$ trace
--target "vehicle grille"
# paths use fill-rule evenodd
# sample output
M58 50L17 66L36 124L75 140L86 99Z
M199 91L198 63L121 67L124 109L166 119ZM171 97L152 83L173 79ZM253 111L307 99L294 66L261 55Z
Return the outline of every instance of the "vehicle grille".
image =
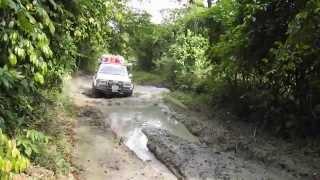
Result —
M123 86L123 82L119 81L115 81L109 80L107 83L107 87L110 88L113 86L111 85L118 85L121 89Z

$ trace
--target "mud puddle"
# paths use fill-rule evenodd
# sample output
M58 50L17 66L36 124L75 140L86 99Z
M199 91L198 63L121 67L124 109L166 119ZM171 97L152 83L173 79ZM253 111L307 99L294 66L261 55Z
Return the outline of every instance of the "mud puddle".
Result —
M152 126L165 128L169 130L177 129L178 135L183 136L191 140L197 140L187 130L184 126L168 117L169 113L160 103L159 94L167 90L150 87L138 87L135 96L130 98L116 98L112 99L102 98L91 98L89 93L90 89L90 77L78 77L73 80L71 91L74 103L78 108L78 122L75 129L75 140L76 140L74 156L74 164L79 170L78 175L79 179L101 180L110 179L156 179L172 180L177 178L163 164L159 162L147 148L147 141L146 137L141 131L142 128Z
M168 91L165 89L150 87L148 90L148 87L137 87L136 90L137 94L135 97L123 99L115 99L112 103L116 105L111 105L105 109L108 116L107 122L115 133L122 138L124 142L130 149L136 153L138 157L144 161L151 161L155 160L153 154L148 150L147 145L148 138L142 133L142 129L147 128L155 128L164 129L175 135L191 142L198 142L198 139L191 134L183 125L173 118L173 114L172 113L167 106L162 103L161 97L161 93ZM149 91L142 91L147 90Z

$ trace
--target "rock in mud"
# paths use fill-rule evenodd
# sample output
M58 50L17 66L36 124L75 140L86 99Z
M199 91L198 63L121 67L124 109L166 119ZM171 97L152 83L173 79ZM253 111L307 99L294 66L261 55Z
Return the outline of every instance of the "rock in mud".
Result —
M223 152L219 152L216 150L201 144L196 143L192 143L176 136L170 134L168 131L155 128L142 129L144 133L148 138L148 143L147 145L150 151L154 153L157 158L161 161L180 179L201 180L240 179L252 180L261 179L296 179L292 177L286 177L279 174L275 174L256 164L249 163L232 155L231 153Z

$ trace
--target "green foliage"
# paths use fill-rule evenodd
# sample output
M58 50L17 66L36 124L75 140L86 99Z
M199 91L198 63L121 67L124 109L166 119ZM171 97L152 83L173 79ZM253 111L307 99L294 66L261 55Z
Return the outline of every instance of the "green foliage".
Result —
M320 52L319 13L320 5L318 0L279 1L275 0L221 0L214 3L210 9L195 4L188 6L184 9L172 11L166 24L161 26L172 32L173 41L166 41L171 45L161 53L161 57L156 60L152 60L158 70L166 74L166 81L175 89L183 90L187 92L191 90L197 94L205 93L209 95L214 102L230 107L242 118L257 121L262 127L269 128L280 134L318 135L320 131L319 115L316 107L320 102L319 79L320 71L319 60ZM260 117L254 119L249 117Z
M296 15L294 19L290 22L288 30L288 38L282 42L277 42L277 47L271 50L272 57L268 59L266 59L266 63L271 66L268 72L268 81L276 81L283 85L282 89L277 89L277 91L286 91L282 93L285 97L297 100L301 108L306 108L312 106L313 102L308 99L308 96L316 96L317 92L312 92L312 83L318 79L320 65L318 60L320 52L319 47L319 28L314 24L319 24L320 10L319 12L320 4L315 1L309 1L303 10ZM278 60L273 62L273 58Z
M41 154L35 158L37 159L33 160L40 165L49 169L53 171L57 174L61 174L66 175L70 173L71 171L71 165L69 161L60 151L53 147L48 146L47 149L43 149L41 150Z
M195 89L201 86L201 81L209 76L212 69L212 66L206 58L206 52L208 48L208 41L204 37L195 34L188 30L187 31L186 35L182 34L177 37L176 43L172 45L168 53L175 62L176 83L182 85L179 87L186 89Z
M41 150L54 145L50 144L46 136L40 132L53 119L48 119L48 115L58 99L56 95L62 91L63 77L79 69L91 71L96 68L97 58L100 54L108 51L119 53L127 52L127 40L123 29L128 17L128 11L123 1L113 0L87 0L73 1L51 0L47 1L39 0L0 0L0 127L9 138L17 137L17 146L25 156L29 157L34 163L42 163L49 162L66 170L69 165L66 161L62 151L58 150L47 152ZM36 129L31 131L21 131L24 129Z
M126 16L127 11L125 5L122 1L112 0L108 1L102 0L95 1L89 0L82 0L77 2L77 6L79 6L80 11L80 15L76 17L76 27L74 31L74 35L78 42L79 54L80 54L78 62L79 68L91 73L95 70L97 66L98 58L102 53L108 52L118 54L126 55L126 44L125 33L123 27L126 21L127 15Z
M165 100L170 102L177 106L185 109L189 108L196 109L201 109L204 105L208 105L209 104L209 100L210 98L208 94L200 94L192 92L182 91L174 91L167 94L166 93Z
M36 112L38 108L33 108L43 102L45 98L41 95L43 90L57 86L56 82L62 74L71 69L65 67L75 63L72 56L68 56L68 61L62 61L58 60L56 54L65 54L60 53L62 48L66 51L71 52L67 47L61 45L61 49L55 47L56 39L59 39L61 34L70 30L67 25L56 30L55 23L67 23L66 19L60 19L66 12L61 5L60 7L53 1L46 3L38 1L17 1L11 0L2 2L0 7L1 13L0 37L0 51L1 55L0 62L1 67L0 86L1 91L0 96L2 100L0 107L0 119L6 119L2 125L7 133L14 135L17 129L24 127L33 119L37 118ZM50 18L55 17L56 22Z
M95 69L98 56L109 48L119 47L118 52L123 50L122 45L115 45L118 43L123 45L123 40L115 40L114 36L120 36L124 33L119 30L124 22L125 6L122 1L96 1L84 0L75 2L71 2L55 0L46 1L18 0L2 0L0 6L0 70L0 97L1 101L0 108L0 124L8 134L14 135L17 129L24 128L31 125L33 120L39 118L44 111L43 105L48 101L45 95L60 88L62 83L62 79L64 75L80 68L90 71Z
M70 169L70 164L65 158L62 152L56 148L58 146L53 144L53 140L41 132L34 130L25 130L17 136L16 141L17 147L22 154L27 157L33 162L51 170L55 171L57 173L68 174ZM59 141L54 143L59 144ZM66 144L62 145L66 147ZM63 142L66 143L68 142Z
M49 138L42 133L34 130L26 130L24 133L18 136L17 137L16 142L17 140L17 146L21 151L24 155L30 159L34 159L40 152L41 149L45 148L49 141Z
M153 70L156 66L156 61L162 56L163 52L168 49L172 34L164 27L152 23L151 20L150 15L145 13L140 14L138 13L130 13L130 17L126 25L126 31L129 37L128 45L132 52L132 56L136 57L139 70L149 71Z
M1 180L7 180L11 179L13 174L16 173L20 173L24 171L29 165L29 160L22 155L16 146L16 144L15 140L11 140L9 139L3 134L1 128L0 131L0 174Z
M162 85L166 85L165 79L161 73L159 72L150 72L138 71L134 71L133 74L133 78L135 83L143 85L153 85L157 86Z

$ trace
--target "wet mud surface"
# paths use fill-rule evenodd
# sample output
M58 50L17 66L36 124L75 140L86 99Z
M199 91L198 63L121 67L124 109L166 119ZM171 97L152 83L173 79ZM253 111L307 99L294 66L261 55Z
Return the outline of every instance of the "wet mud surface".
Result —
M74 103L78 108L78 119L75 131L76 143L75 147L74 164L79 169L78 179L138 179L148 179L152 180L163 179L167 180L176 179L204 179L208 180L225 179L263 180L272 179L315 179L317 165L304 164L300 161L294 161L286 156L281 156L284 160L273 162L280 156L273 156L276 151L275 145L247 135L251 130L241 131L241 126L229 127L201 116L185 110L180 110L164 103L161 95L169 90L150 86L136 86L133 97L123 98L119 97L111 98L92 98L90 88L91 84L89 75L74 78L71 84L71 91ZM289 166L290 162L295 165Z
M294 139L290 141L281 139L262 131L258 126L239 121L226 110L215 110L214 114L206 112L186 111L174 106L170 106L176 113L176 119L187 127L191 133L198 137L200 142L207 145L209 148L214 149L219 152L225 152L250 163L260 164L261 168L268 169L273 173L285 176L272 179L291 179L312 180L316 180L320 179L320 141L316 139L304 140L306 139Z
M125 145L128 141L127 137L117 134L115 127L119 128L121 124L117 126L112 125L110 118L116 115L110 114L123 105L133 106L130 102L126 103L124 98L109 99L105 98L93 98L89 96L91 83L89 76L74 78L71 83L71 90L73 101L77 108L78 113L76 126L74 130L75 132L75 139L73 163L77 170L76 177L81 180L126 180L130 179L135 180L149 180L153 179L158 180L176 180L175 176L149 152L151 157L148 161L141 159L129 148Z
M288 179L296 179L296 178L284 172L278 171L275 169L265 167L258 163L244 160L244 159L236 157L233 153L219 151L218 149L212 148L200 143L192 143L175 136L164 130L148 128L143 130L149 139L148 146L150 150L176 174L178 178L196 180L200 179L229 180L237 179L250 180Z

